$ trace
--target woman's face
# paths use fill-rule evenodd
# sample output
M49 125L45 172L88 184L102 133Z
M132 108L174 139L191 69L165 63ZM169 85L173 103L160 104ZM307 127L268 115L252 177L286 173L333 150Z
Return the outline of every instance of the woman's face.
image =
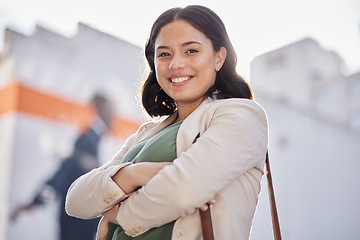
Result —
M195 28L185 20L177 20L162 27L155 41L155 52L154 61L157 80L160 86L176 103L178 108L185 106L193 106L196 108L204 99L204 95L210 87L214 84L216 77L216 72L221 68L226 56L226 51L223 47L218 53L213 50L212 42L200 31Z

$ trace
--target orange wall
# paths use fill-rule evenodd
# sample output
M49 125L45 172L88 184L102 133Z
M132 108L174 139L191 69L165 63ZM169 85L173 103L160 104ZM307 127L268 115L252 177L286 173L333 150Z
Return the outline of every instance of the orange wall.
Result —
M6 87L0 90L0 115L11 111L24 113L47 118L56 121L70 123L78 125L80 129L84 129L88 125L92 118L93 114L92 110L90 106L82 105L48 94L20 84L15 81ZM119 137L126 138L137 130L140 124L136 122L116 116L114 121L114 125L110 133L115 137Z

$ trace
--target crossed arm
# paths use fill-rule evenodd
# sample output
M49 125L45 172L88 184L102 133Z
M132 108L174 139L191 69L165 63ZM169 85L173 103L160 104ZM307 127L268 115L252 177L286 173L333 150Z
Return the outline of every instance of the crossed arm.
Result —
M203 205L233 181L263 160L267 147L267 121L264 112L250 102L246 104L229 104L225 107L214 112L211 118L211 123L201 135L198 141L171 163L141 163L125 166L119 166L120 159L114 159L105 171L98 170L80 179L71 187L67 207L68 213L83 218L92 218L102 214L110 221L115 221L126 230L139 226L143 226L148 229L153 227L162 225L178 218L192 213ZM122 203L120 207L117 203L123 199L125 194L138 190ZM185 120L182 125L186 124Z
M119 170L112 178L115 183L123 190L125 194L129 194L139 188L146 185L146 183L162 169L166 166L171 165L171 162L143 162L131 165L130 165ZM103 213L104 218L108 221L119 225L116 219L121 202L113 206L110 210ZM215 199L212 199L209 201L200 208L201 211L206 211L208 207L208 204L211 205L215 203Z

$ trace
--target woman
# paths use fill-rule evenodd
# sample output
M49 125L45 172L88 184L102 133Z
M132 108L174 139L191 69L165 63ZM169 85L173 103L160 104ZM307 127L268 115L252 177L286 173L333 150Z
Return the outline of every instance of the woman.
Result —
M254 102L250 86L236 72L236 55L221 19L210 9L200 6L190 6L183 8L176 8L166 11L155 21L145 48L145 55L151 70L142 88L142 103L144 108L151 117L168 116L164 121L151 121L142 125L136 133L128 139L123 147L109 163L84 175L75 181L69 190L66 206L67 212L71 215L87 219L96 217L103 214L105 219L99 227L99 236L108 233L108 239L138 239L184 239L188 240L201 239L201 230L199 210L205 203L214 199L211 209L215 239L248 239L253 216L256 208L267 148L268 135L266 115L260 105ZM112 222L120 226L108 231L105 222Z

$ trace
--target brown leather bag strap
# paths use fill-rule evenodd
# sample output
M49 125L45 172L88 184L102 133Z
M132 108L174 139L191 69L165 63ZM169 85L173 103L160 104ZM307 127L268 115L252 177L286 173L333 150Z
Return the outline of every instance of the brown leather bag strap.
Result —
M267 151L266 155L266 159L265 163L266 167L266 171L268 190L271 213L274 238L276 240L282 240L281 235L279 222L276 205L274 192L271 173L270 168L269 159L269 155ZM201 211L200 212L201 223L202 227L203 239L206 240L214 240L211 215L210 210L210 206L208 206L208 208L205 212Z
M212 223L210 208L209 204L208 207L206 211L202 211L200 210L201 225L202 227L203 240L214 240L213 230Z
M200 214L201 224L202 230L203 240L214 240L213 230L212 223L210 208L210 205L206 203L208 206L207 210L205 211L198 210L200 211ZM200 136L200 133L199 132L193 141L193 145Z
M279 222L276 205L274 191L273 186L271 173L270 168L269 159L269 155L267 151L266 156L266 173L267 179L268 191L270 206L272 221L274 237L275 240L281 240L281 235Z

